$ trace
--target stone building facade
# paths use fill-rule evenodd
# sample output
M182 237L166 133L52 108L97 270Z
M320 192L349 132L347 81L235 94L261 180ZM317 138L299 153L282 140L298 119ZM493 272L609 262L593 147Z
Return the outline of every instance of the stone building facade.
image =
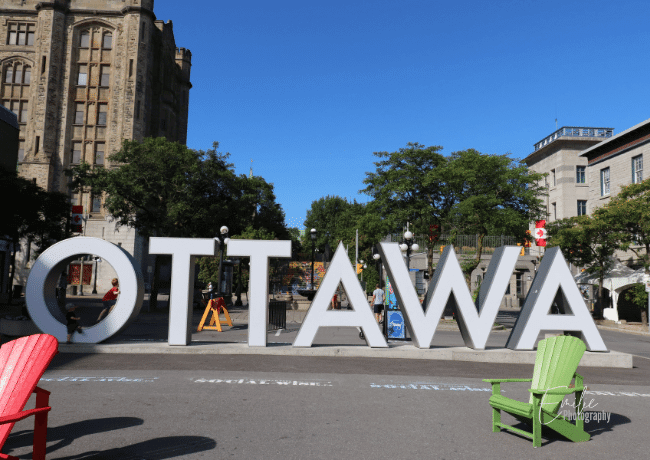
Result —
M581 156L581 152L613 136L613 128L567 127L562 127L534 145L534 151L524 159L528 167L535 172L547 174L542 185L547 189L548 194L546 198L547 220L550 221L587 214L587 203L589 199L590 174L586 158Z
M84 161L95 167L111 167L107 156L119 149L124 139L140 140L146 137L165 137L173 141L186 143L190 82L191 52L175 45L172 22L156 20L153 0L55 0L48 2L33 0L0 0L0 87L1 103L17 115L20 128L19 153L19 171L22 176L33 180L46 190L70 193L64 170ZM106 239L122 246L140 261L145 271L148 264L146 243L131 229L117 228L102 208L102 196L89 189L70 195L72 205L82 206L86 220L82 234ZM99 270L99 290L109 286L113 271L105 263L106 274ZM17 266L18 283L22 284L29 268L30 260L22 260L22 266ZM24 247L22 254L30 252Z

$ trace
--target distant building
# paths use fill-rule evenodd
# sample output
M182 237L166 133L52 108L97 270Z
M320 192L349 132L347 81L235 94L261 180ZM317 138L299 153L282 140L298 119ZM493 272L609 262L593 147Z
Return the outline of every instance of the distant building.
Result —
M587 162L589 171L589 212L607 203L611 197L617 195L622 187L634 183L639 183L650 176L646 170L644 176L644 156L646 165L650 160L650 118L636 125L585 150L580 153L581 158Z
M9 171L15 171L17 166L18 152L19 127L16 115L4 107L0 105L0 168ZM5 303L8 299L8 291L12 290L9 284L10 265L11 255L11 242L3 239L4 235L0 235L0 303ZM0 197L3 201L10 197Z
M534 145L534 151L523 160L532 171L539 173L547 173L543 183L548 192L546 199L547 216L546 220L550 221L587 214L588 207L590 179L588 169L587 159L581 156L581 152L613 136L613 128L567 127L562 127Z
M2 104L16 114L20 130L18 153L19 173L47 190L69 193L68 180L63 171L85 160L94 167L110 167L107 156L120 148L123 139L138 140L151 136L186 143L190 82L191 52L175 45L172 23L157 20L153 10L154 0L56 0L49 2L34 0L0 0L0 91ZM70 195L72 205L83 206L83 214L88 218L82 234L102 238L120 245L141 263L147 280L147 243L131 229L117 228L102 208L103 197L89 190ZM98 289L108 289L113 272L107 264L100 265ZM23 285L31 262L22 258L18 267L17 283ZM22 254L28 253L27 247L23 247Z

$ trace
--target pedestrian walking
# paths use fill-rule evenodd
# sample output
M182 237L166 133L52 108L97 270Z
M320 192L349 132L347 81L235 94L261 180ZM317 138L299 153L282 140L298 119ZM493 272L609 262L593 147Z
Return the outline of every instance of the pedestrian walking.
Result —
M382 314L384 309L384 292L380 288L379 284L376 284L376 288L373 292L373 299L372 297L373 309L375 314L376 322L381 323Z
M120 294L119 287L119 283L117 278L112 279L112 287L105 295L102 300L104 307L97 320L98 323L105 314L110 314L110 313L114 307L119 294Z
M66 305L66 317L67 335L67 339L66 343L71 343L71 337L74 332L77 331L81 334L83 332L81 327L77 322L81 319L78 317L76 317L74 311L76 310L77 306L71 303Z

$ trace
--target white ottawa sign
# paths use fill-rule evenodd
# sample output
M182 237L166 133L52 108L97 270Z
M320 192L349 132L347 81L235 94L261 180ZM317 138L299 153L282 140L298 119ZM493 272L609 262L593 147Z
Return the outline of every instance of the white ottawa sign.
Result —
M467 347L484 349L521 248L510 246L498 248L493 256L475 304L472 299L452 246L445 248L430 285L431 295L423 310L411 281L397 243L380 243L380 252L415 346L426 349L430 346L445 305L452 295L456 308L459 328ZM119 277L121 294L114 310L100 323L74 335L75 342L98 343L118 333L135 319L141 308L144 292L142 275L133 258L119 247L98 238L76 237L58 243L46 250L36 261L30 273L26 288L26 304L31 317L39 329L62 340L66 337L65 318L55 299L55 289L62 269L80 254L95 254L111 264ZM532 350L540 331L570 331L579 333L590 351L608 351L587 308L559 249L553 248L546 251L523 307L505 347L515 350ZM388 347L348 258L340 244L293 344L297 347L310 347L319 328L329 326L361 327L370 347ZM215 255L214 239L150 238L150 253L172 255L172 272L169 321L169 345L188 345L191 338L192 283L194 278L194 256ZM249 346L266 346L268 315L268 258L291 257L291 241L245 240L230 239L227 255L250 257ZM351 310L328 310L328 305L340 282L348 293ZM565 314L550 314L553 301L559 301Z

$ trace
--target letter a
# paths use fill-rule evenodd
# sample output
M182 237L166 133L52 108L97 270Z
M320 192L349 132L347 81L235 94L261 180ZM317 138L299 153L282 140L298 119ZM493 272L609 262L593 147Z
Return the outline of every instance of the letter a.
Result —
M299 347L310 347L320 326L349 326L362 328L369 346L374 347L388 347L368 304L367 298L360 285L355 273L344 249L340 242L331 263L306 316L295 340L292 346ZM339 283L343 284L353 311L333 310L327 310L331 300Z
M515 350L530 350L534 348L536 339L541 331L569 331L580 332L583 340L590 351L608 351L589 312L563 256L558 247L552 247L546 251L518 318L507 342L506 347ZM560 288L564 297L558 296L563 303L566 299L565 310L567 305L572 314L549 314L550 308Z

